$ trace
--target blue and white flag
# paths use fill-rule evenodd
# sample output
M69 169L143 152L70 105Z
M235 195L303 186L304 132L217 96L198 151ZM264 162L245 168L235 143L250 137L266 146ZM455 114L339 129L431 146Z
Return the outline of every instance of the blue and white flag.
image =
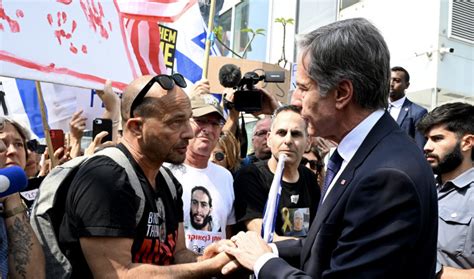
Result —
M206 24L202 18L198 4L196 3L185 12L179 19L172 23L165 25L178 31L177 42L175 54L175 71L183 75L190 83L194 84L201 79L204 57L205 43L208 32L206 30ZM220 54L216 46L212 46L210 55L220 55Z
M287 157L285 154L280 154L274 177L272 182L264 212L262 227L262 237L267 243L271 243L273 240L274 231L275 231L276 218L278 214L278 209L281 192L281 182L283 174L284 166L285 161Z

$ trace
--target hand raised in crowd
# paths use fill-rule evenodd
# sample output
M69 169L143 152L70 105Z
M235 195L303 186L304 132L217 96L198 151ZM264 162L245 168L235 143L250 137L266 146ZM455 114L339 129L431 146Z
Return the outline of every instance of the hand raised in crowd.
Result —
M198 94L196 95L205 94L210 94L210 85L209 80L205 79L201 79L201 80L194 84L191 89L191 94Z
M270 115L272 115L275 109L276 110L279 106L279 105L278 101L274 95L265 89L261 88L257 88L262 91L262 105L261 110L256 112L252 113L255 117L261 114ZM230 102L234 102L234 94L233 89L231 93L226 91L226 99Z
M100 99L101 99L104 104L105 112L103 113L108 113L111 115L103 115L104 118L109 118L115 121L115 117L119 117L120 113L120 99L118 95L113 91L112 84L111 80L107 80L104 86L104 90L96 90L96 93Z
M263 92L262 97L262 110L259 112L254 113L254 115L264 114L268 115L272 115L275 110L279 107L279 105L278 101L275 96L265 89L261 88L258 88Z
M324 160L325 157L329 152L332 147L337 147L337 143L333 142L335 141L325 139L321 137L313 137L312 142L313 140L314 145L320 150L321 159L322 157Z
M228 117L224 126L222 130L225 131L229 131L235 134L239 123L239 116L240 112L236 110L232 105L231 107L228 111ZM230 88L224 88L223 94L224 94L223 98L227 101L231 103L235 102L234 101L234 90Z
M85 128L86 128L86 122L87 118L83 116L83 110L81 110L74 113L69 123L70 132L69 133L70 136L69 141L69 145L71 148L70 156L73 158L80 156L81 156L81 140L83 136Z
M52 154L55 158L58 165L60 165L72 159L70 155L71 147L63 148L65 147L60 147ZM45 148L40 164L40 170L38 176L45 176L51 171L52 167L51 161L49 157L48 148Z
M104 131L103 131L96 135L96 136L91 143L86 149L84 153L84 155L90 156L91 155L92 155L98 150L106 147L113 146L115 145L113 141L107 141L103 143L101 143L102 139L108 135L108 132Z
M80 140L83 136L84 131L86 127L86 122L87 118L81 114L84 112L81 110L74 113L69 123L70 132L70 136L73 138L78 139Z
M111 80L107 80L104 86L104 90L96 90L96 94L97 94L104 104L105 109L102 115L102 119L103 118L111 119L113 124L112 129L112 138L113 142L118 142L118 127L120 119L120 99L118 95L113 91L112 84Z

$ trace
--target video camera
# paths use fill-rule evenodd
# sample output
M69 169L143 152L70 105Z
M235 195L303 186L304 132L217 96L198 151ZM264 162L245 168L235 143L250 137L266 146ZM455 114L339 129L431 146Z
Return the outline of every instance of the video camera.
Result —
M259 75L255 72L248 72L244 75L240 81L234 94L234 105L235 109L239 111L243 111L249 113L260 111L262 110L263 93L261 89L256 88L255 85L259 82L263 80L270 83L283 83L285 80L285 76L283 71L279 72L275 71L269 71L265 72L261 75Z

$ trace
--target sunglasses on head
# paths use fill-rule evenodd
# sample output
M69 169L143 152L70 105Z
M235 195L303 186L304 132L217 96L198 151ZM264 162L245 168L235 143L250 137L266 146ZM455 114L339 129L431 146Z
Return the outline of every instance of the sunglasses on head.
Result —
M187 84L183 76L178 73L176 73L172 75L167 75L161 74L154 77L147 83L137 95L133 101L130 110L130 118L134 117L133 111L142 103L145 96L156 81L163 89L168 90L174 89L175 84L182 88L186 88Z
M222 152L218 151L214 153L214 158L215 160L220 162L220 161L224 160L225 156L226 155Z

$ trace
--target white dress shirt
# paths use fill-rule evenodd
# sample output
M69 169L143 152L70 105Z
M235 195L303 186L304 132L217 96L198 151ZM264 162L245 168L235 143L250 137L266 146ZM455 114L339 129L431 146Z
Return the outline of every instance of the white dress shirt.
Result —
M389 112L392 117L396 122L397 120L399 115L404 102L405 102L406 98L406 96L403 97L391 103L389 99Z

